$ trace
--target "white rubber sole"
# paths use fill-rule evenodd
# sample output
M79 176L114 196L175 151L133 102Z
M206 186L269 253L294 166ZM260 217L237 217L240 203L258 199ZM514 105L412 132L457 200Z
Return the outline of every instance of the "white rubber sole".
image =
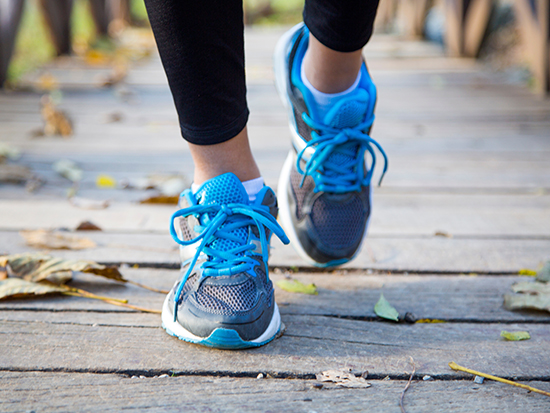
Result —
M259 337L253 340L247 341L240 339L237 332L233 330L229 330L221 328L214 330L209 337L202 337L194 335L174 320L169 308L169 296L167 296L164 302L161 316L163 328L171 335L185 341L217 348L233 349L262 346L274 339L280 330L281 326L281 319L277 304L274 302L274 310L272 318L265 332ZM232 331L234 334L227 335L227 331ZM227 341L224 343L224 337L227 337Z

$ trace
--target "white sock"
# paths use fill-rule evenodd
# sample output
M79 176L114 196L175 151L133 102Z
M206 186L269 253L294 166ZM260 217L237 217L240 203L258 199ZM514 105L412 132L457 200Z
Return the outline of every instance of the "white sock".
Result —
M311 93L314 99L317 104L321 118L322 120L330 109L334 100L338 99L351 93L356 90L359 84L361 77L361 70L360 70L354 83L349 88L344 91L338 93L330 94L322 92L316 89L310 82L307 78L305 72L303 64L301 67L301 75L302 81Z
M256 199L256 197L259 192L264 186L264 182L263 177L259 177L254 179L243 182L242 182L249 197L249 202L254 202Z
M248 195L250 202L254 202L259 191L263 188L264 184L263 177L259 177L254 179L243 182L242 183ZM191 189L194 195L195 194L201 186L193 182L191 186Z

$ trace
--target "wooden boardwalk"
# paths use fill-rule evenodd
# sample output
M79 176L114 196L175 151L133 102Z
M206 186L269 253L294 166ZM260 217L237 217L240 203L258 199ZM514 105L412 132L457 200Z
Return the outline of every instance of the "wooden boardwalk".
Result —
M536 267L550 256L550 102L537 99L523 86L510 83L504 75L489 72L473 60L445 58L438 46L376 35L365 51L380 96L373 135L387 151L391 165L382 187L375 189L370 234L358 259L336 271L322 272L307 267L291 249L276 242L271 259L272 277L276 282L288 275L319 288L317 297L275 290L287 332L282 337L260 349L232 352L205 349L170 338L160 327L159 315L140 313L93 300L69 297L0 301L0 411L107 411L134 410L234 412L400 412L399 399L411 371L410 356L417 370L405 398L406 412L550 411L550 398L495 382L474 383L471 376L450 370L448 362L513 379L550 392L550 315L542 313L505 311L502 296L519 280L518 270ZM0 93L0 140L19 148L23 154L20 163L31 167L48 182L32 195L17 185L0 185L0 253L38 251L26 246L18 231L24 229L73 228L86 219L103 228L102 232L80 233L99 244L96 249L54 251L56 256L121 264L125 278L168 290L178 277L178 252L166 229L173 207L137 204L149 191L96 188L96 176L107 173L118 180L142 178L151 173L192 173L191 157L179 135L177 119L158 58L154 57L132 69L124 85L111 90L94 87L95 78L107 69L79 67L73 63L59 63L46 69L60 80L63 95L61 106L73 119L76 135L71 138L31 138L31 131L41 126L39 92ZM271 52L282 29L252 29L246 35L251 141L267 183L274 187L290 143L286 114L276 95L271 70ZM129 298L131 304L160 309L164 296L132 286L79 274L71 285L108 296ZM79 196L112 202L105 210L76 209L65 197L70 182L54 173L50 165L61 158L76 161L84 171ZM344 389L328 383L320 388L314 374L339 368L368 373L369 389ZM381 291L400 313L445 321L416 324L381 322L372 311ZM531 340L505 343L500 337L501 330L529 330ZM115 112L122 119L116 123L105 121Z

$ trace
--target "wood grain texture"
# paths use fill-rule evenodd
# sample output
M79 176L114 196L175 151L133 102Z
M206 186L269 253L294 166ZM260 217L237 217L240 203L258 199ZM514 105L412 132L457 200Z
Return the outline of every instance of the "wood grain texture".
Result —
M330 317L287 315L283 317L287 328L284 336L262 348L234 352L214 350L186 343L168 335L161 327L85 326L74 324L54 324L42 322L15 321L3 323L0 345L5 350L0 355L0 370L30 370L45 371L55 369L90 372L153 371L180 371L188 373L244 372L250 374L264 371L272 374L295 375L312 374L329 369L351 368L355 370L366 370L375 375L400 374L408 367L410 355L415 359L418 374L459 378L464 375L449 370L448 363L454 361L461 365L472 366L481 371L490 371L495 375L547 378L550 365L547 355L550 350L550 332L547 325L533 324L506 324L506 330L528 330L533 338L520 342L505 342L500 336L503 326L499 324L471 324L463 323L400 325L390 323L347 320Z
M446 320L450 322L472 322L476 323L497 322L509 323L518 322L550 322L550 315L542 312L507 311L503 307L503 295L509 292L512 284L527 279L519 276L419 275L369 275L362 272L345 273L345 269L330 273L303 273L287 274L275 269L270 276L274 283L289 276L307 284L312 283L317 285L319 294L314 296L286 292L276 287L275 296L282 315L313 315L371 320L376 319L373 309L381 293L393 304L402 316L409 311L418 319L425 318ZM86 316L86 311L97 313L128 313L132 311L95 300L72 297L47 297L32 299L6 300L0 301L1 319L19 321L30 315L41 321L86 323L93 324L95 315ZM129 299L129 304L160 310L165 296L127 284L122 284L85 274L78 274L70 285L101 295ZM121 270L126 278L158 289L169 290L180 277L178 270L132 269L126 268ZM129 319L136 326L141 326L140 315ZM18 315L22 310L26 313Z
M184 409L189 412L259 412L270 413L286 411L299 412L364 412L366 405L371 411L400 412L398 401L405 382L401 380L368 380L373 387L366 389L343 389L324 383L322 389L314 389L315 380L255 379L251 378L205 377L132 378L115 375L20 372L0 372L0 379L3 383L5 396L0 402L1 411L10 412L33 409L42 412L71 410L86 411L180 411ZM547 411L549 401L543 396L501 384L487 381L481 386L468 381L427 382L415 379L405 398L406 412L446 411L476 413L493 411L513 412L520 408L533 413ZM529 385L548 390L548 382L528 382Z

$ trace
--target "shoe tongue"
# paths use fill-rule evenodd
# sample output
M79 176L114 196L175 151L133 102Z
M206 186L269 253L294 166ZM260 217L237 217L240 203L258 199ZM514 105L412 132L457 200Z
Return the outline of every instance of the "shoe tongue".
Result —
M227 173L211 179L202 184L195 195L200 205L220 205L232 203L249 204L249 199L244 187L240 180L232 173Z
M369 100L368 93L363 89L358 88L356 91L336 99L335 101L331 102L332 107L324 117L324 123L329 126L340 129L345 128L351 128L360 124L365 118Z
M357 89L357 90L340 98L336 102L332 102L333 106L325 116L324 123L329 126L339 129L348 128L352 128L358 125L364 120L368 106L369 100L369 94L363 89ZM340 167L344 168L355 160L359 145L355 144L345 144L346 152L342 151L343 148L337 149L328 156L328 161ZM326 176L337 176L338 174L332 171L328 171ZM355 153L352 157L349 152Z
M249 199L245 189L240 180L233 173L226 173L210 180L204 183L199 189L195 195L200 205L220 205L232 203L249 204ZM223 238L217 238L209 244L211 247L218 250L225 251L238 247L242 244ZM248 240L248 230L246 226L235 230L231 231L232 235L241 239L244 244ZM209 215L211 219L216 215L212 213Z

